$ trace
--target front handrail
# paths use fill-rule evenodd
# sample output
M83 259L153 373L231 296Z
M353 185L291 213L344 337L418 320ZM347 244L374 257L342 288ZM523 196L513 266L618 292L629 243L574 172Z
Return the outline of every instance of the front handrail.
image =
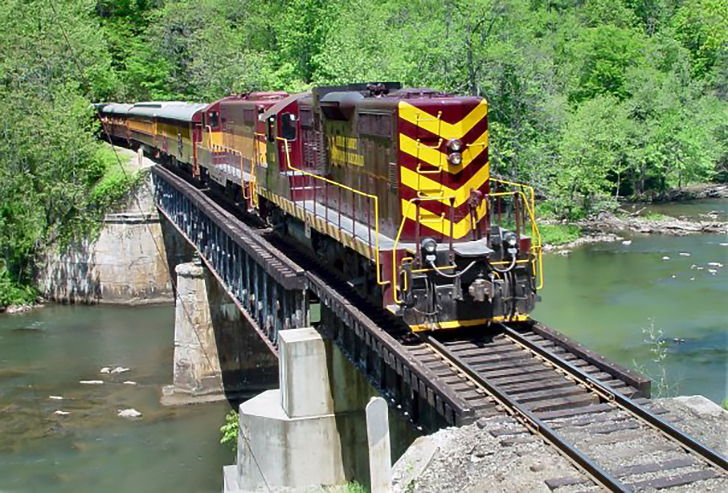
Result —
M542 258L542 239L535 220L535 194L532 187L502 180L491 179L491 181L520 188L518 190L490 193L490 197L500 197L509 196L518 197L523 201L524 207L528 214L531 224L531 236L532 240L530 250L531 258L516 261L517 265L531 263L534 268L534 274L538 280L537 290L541 290L544 284ZM411 206L418 202L431 200L440 201L441 197L418 197L409 200L394 241L393 250L392 275L394 300L399 306L404 301L399 296L399 274L396 259L396 252ZM507 261L491 262L492 265L504 265L512 263ZM412 272L427 272L433 269L423 268ZM454 266L437 267L441 270L456 268ZM407 290L407 279L405 278L402 289ZM402 265L406 259L411 261L411 257L402 259ZM522 190L527 189L528 195Z
M374 201L375 250L376 252L375 258L377 279L377 284L381 286L389 284L389 282L382 279L381 271L380 258L379 223L379 210L378 197L355 189L345 185L305 170L296 168L291 164L290 157L289 143L288 139L276 136L276 140L280 140L284 143L287 167L294 171L340 188ZM356 219L352 217L352 234L356 239ZM369 248L372 249L371 241L369 241ZM371 231L371 225L367 226ZM341 208L341 203L338 207Z
M531 253L534 258L517 261L517 263L525 263L529 262L533 263L534 271L538 271L538 283L537 290L541 290L544 285L542 256L543 252L542 238L537 225L535 217L535 193L533 187L517 183L491 178L490 181L514 187L518 187L518 190L491 193L489 197L518 196L522 199L524 207L528 214L531 224ZM493 262L494 265L504 265L511 262ZM524 189L528 190L528 195L522 190Z

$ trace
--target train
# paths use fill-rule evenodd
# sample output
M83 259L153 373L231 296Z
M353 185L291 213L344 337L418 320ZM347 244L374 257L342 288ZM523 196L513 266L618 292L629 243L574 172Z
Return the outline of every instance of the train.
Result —
M232 95L211 103L176 102L108 103L95 105L104 130L115 143L142 148L145 153L258 220L333 271L363 295L392 314L416 332L491 325L495 323L528 321L543 286L542 245L535 218L534 190L530 187L491 176L488 150L488 103L481 97L452 95L427 88L407 88L398 83L377 82L313 88L305 93L255 92Z

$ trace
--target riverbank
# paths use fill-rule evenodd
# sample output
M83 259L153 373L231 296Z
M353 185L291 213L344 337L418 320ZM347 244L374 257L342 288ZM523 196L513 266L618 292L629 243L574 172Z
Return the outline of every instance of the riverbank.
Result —
M625 241L625 234L657 234L679 236L695 234L728 234L728 222L723 221L719 211L711 211L702 214L698 217L689 217L685 216L675 217L658 213L648 213L644 215L639 215L647 207L643 207L636 213L630 213L622 210L617 213L605 212L589 218L576 221L556 220L545 220L540 223L540 227L543 231L544 251L561 251L570 250L583 244L601 242Z
M511 417L500 416L481 420L475 424L461 428L448 428L416 440L393 468L394 492L497 491L551 491L545 481L557 478L581 476L574 466L542 440L533 435ZM661 413L662 417L721 454L728 454L728 411L702 396L656 399L652 404L653 410ZM625 441L611 450L612 456L619 457L620 447L624 448L620 461L624 467L638 463L649 462L649 457L627 453L629 442ZM720 491L712 479L690 484L694 491ZM644 475L635 475L622 478L631 481L640 481ZM618 429L611 434L619 434ZM611 433L602 433L606 437Z

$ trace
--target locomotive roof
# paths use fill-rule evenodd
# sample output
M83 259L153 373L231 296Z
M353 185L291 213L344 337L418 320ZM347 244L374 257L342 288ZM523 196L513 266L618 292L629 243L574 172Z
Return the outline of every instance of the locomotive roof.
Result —
M184 121L192 121L194 114L208 106L207 104L172 101L170 102L148 102L138 103L134 105L127 111L129 115L144 116Z
M266 111L259 116L259 121L263 121L271 116L275 115L282 110L292 103L302 98L310 95L310 92L304 92L291 95L283 99L279 100L273 105L266 109Z

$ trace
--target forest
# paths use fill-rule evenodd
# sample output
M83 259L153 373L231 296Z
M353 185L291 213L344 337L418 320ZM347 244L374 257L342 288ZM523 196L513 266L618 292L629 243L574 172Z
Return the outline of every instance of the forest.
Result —
M691 183L728 180L728 0L276 0L4 0L0 12L0 305L32 295L33 261L45 245L89 230L102 212L131 184L128 176L108 174L116 159L100 143L91 103L110 101L179 100L207 102L232 93L260 90L303 91L317 85L386 80L453 93L483 96L489 102L491 167L495 174L534 185L542 198L539 214L572 219L613 207L618 198L651 198Z

